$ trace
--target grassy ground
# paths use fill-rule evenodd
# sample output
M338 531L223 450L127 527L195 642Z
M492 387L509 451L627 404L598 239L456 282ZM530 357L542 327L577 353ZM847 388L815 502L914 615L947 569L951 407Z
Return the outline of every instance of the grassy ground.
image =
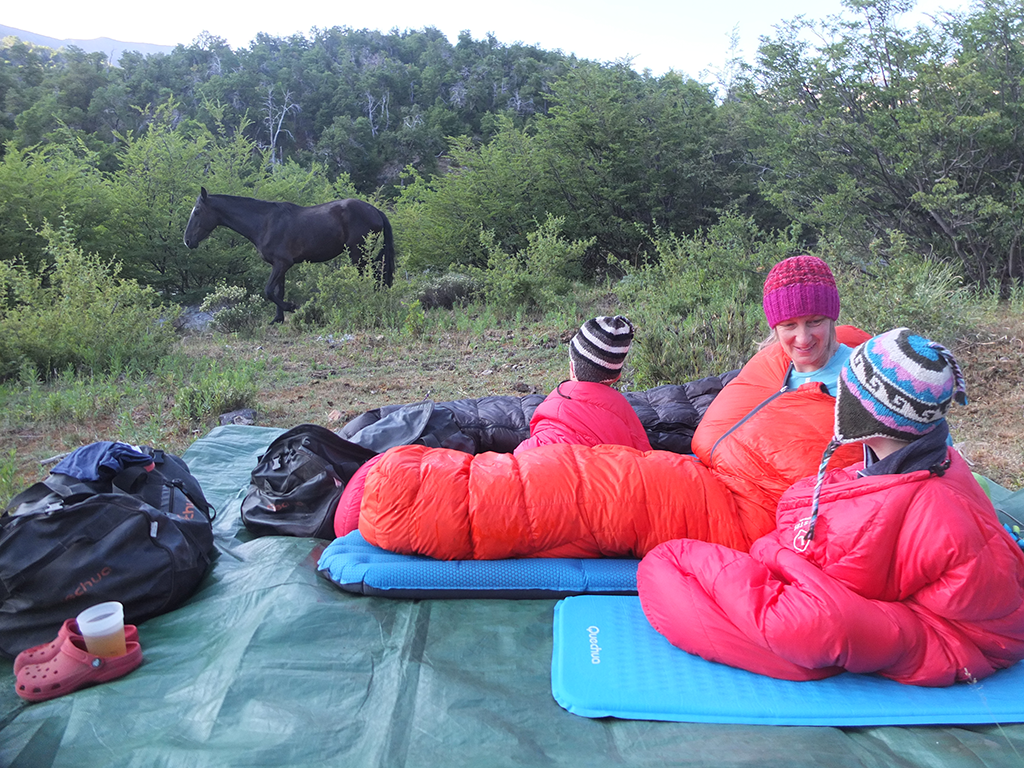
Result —
M367 410L393 403L547 392L567 375L567 343L576 329L572 324L555 320L539 323L511 323L500 329L427 331L417 339L401 332L295 336L288 328L273 327L252 340L208 333L183 336L176 356L179 384L169 372L146 379L21 386L8 385L0 394L0 502L46 474L51 458L93 441L117 439L160 446L178 453L218 423L217 414L196 423L183 420L175 410L175 399L183 397L180 372L183 365L201 363L221 372L241 367L255 372L257 424L284 428L311 422L335 429ZM951 422L954 439L975 470L1012 489L1024 487L1024 314L1003 315L985 320L974 333L960 340L955 350L966 372L970 404L952 411Z
M952 433L962 453L974 466L975 470L1012 489L1024 488L1024 314L991 318L976 332L960 340L955 351L964 371L967 382L969 402L966 407L952 409L950 418Z
M194 379L209 378L206 368L219 372L238 370L256 371L255 424L286 428L302 423L316 423L336 430L353 417L384 404L413 402L428 398L439 401L499 394L545 393L567 375L567 342L576 329L540 323L498 330L430 331L415 339L403 332L297 336L287 328L270 327L251 340L207 332L182 337L174 360L168 361L167 370L141 381L122 376L118 381L62 382L55 384L7 385L0 389L0 503L47 474L52 458L94 441L121 439L131 443L155 445L178 454L219 423L218 413L194 423L177 415L175 399L181 400L189 364L200 367Z
M182 345L187 354L212 357L228 363L243 359L265 361L267 368L275 370L274 381L260 391L258 409L262 423L272 426L290 426L305 422L337 426L366 411L386 404L412 402L428 398L438 401L480 397L490 394L545 393L568 374L567 341L575 330L534 325L502 330L437 332L414 339L407 336L361 333L338 338L313 335L298 339L274 333L257 341L225 340L207 336L185 339Z

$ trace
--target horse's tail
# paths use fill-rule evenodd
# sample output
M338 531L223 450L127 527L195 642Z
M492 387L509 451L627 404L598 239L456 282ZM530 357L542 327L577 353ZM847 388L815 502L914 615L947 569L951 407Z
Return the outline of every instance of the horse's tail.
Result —
M382 281L387 287L392 287L395 267L395 254L393 234L391 225L387 216L381 211L383 237L384 241L380 254L382 266Z

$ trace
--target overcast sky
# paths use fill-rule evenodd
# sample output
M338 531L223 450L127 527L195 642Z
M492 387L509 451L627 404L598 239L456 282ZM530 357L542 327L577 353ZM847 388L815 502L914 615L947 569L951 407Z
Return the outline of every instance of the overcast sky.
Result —
M817 20L841 10L840 0L582 0L447 1L399 0L352 2L313 0L282 1L186 0L147 4L132 0L106 0L101 3L61 0L11 0L0 13L0 24L60 39L112 38L118 41L167 45L190 44L203 30L224 39L234 48L247 47L260 31L274 36L309 35L310 29L337 27L413 30L434 26L454 42L460 32L467 29L476 40L492 32L501 43L519 42L603 62L632 58L635 69L649 68L657 76L672 68L694 77L725 64L732 31L737 29L742 57L752 61L760 35L770 35L776 23L803 15ZM969 7L969 0L920 0L914 13L903 20L908 27L921 15Z

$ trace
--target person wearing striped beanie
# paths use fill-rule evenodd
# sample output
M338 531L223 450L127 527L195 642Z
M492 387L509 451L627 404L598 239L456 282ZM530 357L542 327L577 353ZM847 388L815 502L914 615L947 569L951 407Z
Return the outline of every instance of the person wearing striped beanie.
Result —
M911 442L940 428L952 402L966 405L966 392L963 374L952 353L942 345L915 334L906 328L897 328L877 336L856 348L841 373L836 407L835 438L843 443L882 437L902 442Z
M625 397L611 386L621 378L623 366L634 336L634 327L627 318L618 315L596 317L586 321L570 341L570 379L559 384L535 410L530 423L530 436L515 449L515 454L543 445L565 443L593 446L603 444L626 445L644 451L651 450L649 439L635 411Z
M570 378L581 381L609 384L613 383L621 377L622 368L634 335L634 329L629 320L621 316L608 317L602 316L585 321L570 343Z
M906 684L934 687L977 681L1024 659L1024 550L1002 523L964 458L947 441L946 415L952 403L966 404L964 377L950 350L902 327L873 337L855 348L842 370L835 410L835 436L826 451L820 472L797 482L781 495L776 512L776 528L742 552L716 544L686 540L662 544L642 559L637 578L641 604L674 645L704 658L780 679L813 680L848 672L879 675ZM823 468L836 445L862 442L865 462L827 471ZM664 618L660 589L681 614Z

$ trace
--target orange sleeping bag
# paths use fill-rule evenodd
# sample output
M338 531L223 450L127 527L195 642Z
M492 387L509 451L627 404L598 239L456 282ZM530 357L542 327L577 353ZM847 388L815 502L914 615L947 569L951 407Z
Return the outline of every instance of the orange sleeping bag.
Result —
M663 451L642 452L623 446L548 445L515 456L501 453L469 453L407 445L389 450L369 469L360 505L359 530L368 542L397 553L426 555L440 559L496 559L530 557L641 557L660 542L680 538L699 539L746 551L753 541L773 529L778 498L794 481L815 473L832 431L834 398L810 387L781 393L789 361L777 344L758 353L718 395L699 425L692 444L699 459ZM859 445L835 453L830 466L847 466L862 458ZM870 337L858 329L839 327L839 341L853 346Z
M692 443L694 453L734 495L739 511L738 524L742 526L747 545L774 528L777 503L783 492L803 477L816 474L824 449L833 435L835 398L815 388L804 388L781 393L790 362L779 344L773 344L756 354L710 405L697 428ZM861 460L863 453L860 444L848 444L837 449L828 465L832 468L848 466ZM852 326L837 326L838 342L853 348L870 339L870 334Z

